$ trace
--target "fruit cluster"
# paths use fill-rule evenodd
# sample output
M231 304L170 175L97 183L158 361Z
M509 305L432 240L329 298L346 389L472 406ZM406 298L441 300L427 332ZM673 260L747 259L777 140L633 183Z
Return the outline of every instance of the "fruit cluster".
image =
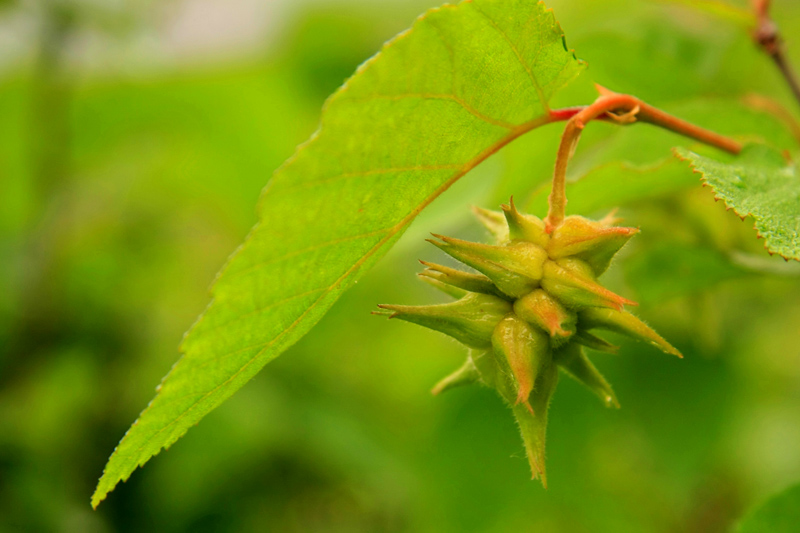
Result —
M379 305L385 314L443 332L470 348L466 363L434 387L434 394L461 385L479 382L495 389L511 406L520 428L534 478L539 477L546 487L545 438L548 406L557 382L559 368L589 388L608 406L619 407L611 387L586 356L584 347L612 353L618 348L590 332L596 329L605 329L649 342L667 353L680 356L679 352L648 326L623 307L636 304L604 288L596 280L608 267L613 257L638 230L614 225L616 221L610 216L598 222L572 215L549 232L541 218L520 213L512 201L499 212L476 209L476 215L498 240L496 245L480 244L437 235L429 241L454 258L478 272L471 273L427 262L419 277L458 300L446 304L423 306Z

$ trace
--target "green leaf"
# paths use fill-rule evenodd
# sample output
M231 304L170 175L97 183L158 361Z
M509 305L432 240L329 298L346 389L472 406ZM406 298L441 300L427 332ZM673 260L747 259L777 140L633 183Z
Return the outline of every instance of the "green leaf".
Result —
M738 533L792 533L797 531L800 523L800 483L772 497L749 513L743 520L738 529Z
M640 304L645 305L657 305L671 299L705 291L722 282L754 274L753 270L735 262L726 254L707 245L691 245L673 240L668 242L657 244L649 249L640 250L626 259L623 266L626 278L634 291Z
M765 239L765 246L770 253L777 253L786 259L800 260L800 177L794 164L788 164L780 152L767 146L751 144L745 147L741 155L733 162L723 163L682 148L676 149L676 155L689 163L694 171L701 174L704 183L712 187L717 198L721 199L741 217L752 216L759 236Z
M253 377L264 366L310 330L345 290L382 256L421 211L455 181L518 136L549 121L549 97L580 73L583 65L565 45L563 35L550 10L535 0L477 0L431 10L366 63L327 101L319 129L274 176L264 192L259 207L259 222L218 278L210 306L185 337L181 358L160 385L158 394L127 433L108 462L91 502L96 507L119 481L128 479L133 470L167 447Z

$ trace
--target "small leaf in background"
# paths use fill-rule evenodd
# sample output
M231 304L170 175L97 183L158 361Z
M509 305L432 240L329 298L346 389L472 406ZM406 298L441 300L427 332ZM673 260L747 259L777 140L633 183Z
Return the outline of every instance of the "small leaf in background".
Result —
M672 241L642 251L627 258L623 265L626 278L634 290L639 302L645 305L654 304L682 296L704 291L723 281L744 277L751 274L750 270L735 263L724 253L706 246L684 244Z
M122 440L109 461L91 502L96 507L119 481L128 479L133 470L170 445L255 375L266 364L308 332L342 294L395 243L417 214L455 181L513 139L548 121L550 96L580 73L582 65L565 46L563 35L550 10L535 0L477 0L430 11L365 64L326 104L318 132L276 173L261 198L258 224L218 278L210 306L187 335L182 346L183 356L164 380L157 395Z
M739 533L796 533L800 527L800 483L772 497L749 513L742 521L737 531Z
M676 155L681 159L688 161L694 171L701 174L703 181L713 189L717 197L721 199L741 217L752 216L759 236L765 239L765 246L770 253L776 253L787 259L800 260L800 178L795 165L787 163L782 154L774 149L761 145L748 145L734 162L724 163L697 154L682 148L676 149Z

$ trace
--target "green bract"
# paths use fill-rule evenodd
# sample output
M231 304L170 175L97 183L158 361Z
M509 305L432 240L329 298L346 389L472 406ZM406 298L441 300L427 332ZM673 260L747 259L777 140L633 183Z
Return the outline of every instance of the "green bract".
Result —
M623 308L636 303L610 292L595 279L607 269L612 258L638 230L614 225L613 217L595 221L572 215L548 234L541 219L518 212L512 201L502 207L502 213L478 209L475 213L496 237L496 245L479 244L437 235L429 242L480 273L469 273L428 262L420 277L458 300L448 304L422 306L378 305L392 318L400 318L447 334L471 348L465 364L434 387L434 394L456 386L478 382L493 388L511 405L521 431L534 478L539 477L546 487L545 454L545 436L548 404L557 382L559 367L599 396L607 406L619 407L614 391L585 355L584 347L613 352L617 348L590 332L596 329L606 329L648 342L666 352L680 357L680 353L647 325Z

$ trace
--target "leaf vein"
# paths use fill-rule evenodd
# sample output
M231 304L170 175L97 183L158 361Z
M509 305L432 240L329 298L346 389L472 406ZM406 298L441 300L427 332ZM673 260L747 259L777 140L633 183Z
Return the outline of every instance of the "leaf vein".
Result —
M277 258L272 258L266 261L259 262L239 271L228 273L225 279L226 282L238 277L272 264L278 263L290 258L298 256L311 251L325 248L330 246L377 235L390 230L392 228L386 228L378 230L372 231L328 241L309 247L286 254Z
M506 32L496 24L494 20L485 13L485 12L474 3L472 5L476 11L484 17L488 22L500 35L503 38L514 53L518 61L528 75L543 107L545 111L549 111L549 106L541 86L532 70L524 60L518 48L508 36Z
M441 93L404 93L406 94L388 95L381 95L377 94L363 97L349 98L349 100L360 101L378 100L376 99L395 101L412 98L417 98L425 100L437 100L450 101L459 105L465 110L477 118L490 124L507 129L513 129L518 125L494 118L481 112L472 106L460 97L455 94Z
M441 170L455 169L460 168L464 165L455 163L453 164L431 165L424 165L405 167L399 167L379 169L373 169L365 171L347 172L330 177L303 183L295 186L282 189L279 192L283 193L310 188L317 185L329 183L353 177L364 177L379 174L383 174L395 172Z
M214 332L233 323L263 312L293 300L307 296L323 290L326 288L322 287L293 295L271 303L244 314L238 315L232 320L201 331L205 335ZM219 357L223 358L230 354L225 354ZM206 364L204 363L196 368L200 368Z

